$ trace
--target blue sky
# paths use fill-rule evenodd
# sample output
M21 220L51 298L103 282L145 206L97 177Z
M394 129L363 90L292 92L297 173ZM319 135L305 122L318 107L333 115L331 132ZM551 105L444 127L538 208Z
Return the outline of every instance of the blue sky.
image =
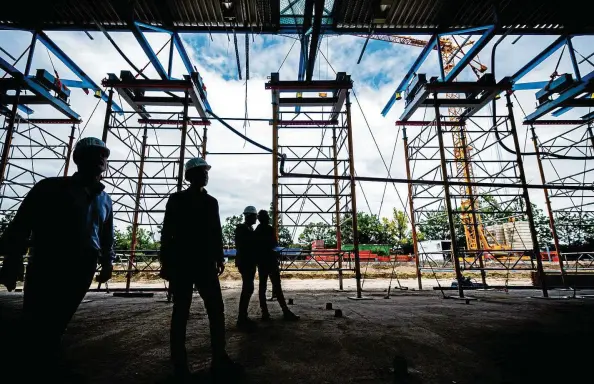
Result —
M385 118L379 114L421 49L383 42L370 41L360 64L356 64L365 39L349 36L323 36L319 50L327 57L329 64L320 53L314 72L314 79L334 78L334 70L351 74L361 109L353 99L353 120L355 144L355 167L359 175L385 177L387 173L380 158L380 152L389 162L397 136L392 177L404 177L404 154L402 148L402 135L394 125L403 108L403 101L398 102ZM186 46L208 89L210 105L220 117L242 117L245 113L245 82L238 80L232 33L228 34L183 34ZM270 201L271 179L271 162L269 155L238 157L212 156L209 160L213 166L210 190L221 201L221 213L223 217L238 213L248 204L266 208ZM280 69L281 79L296 79L299 60L299 43L290 37L250 35L250 79L247 84L248 95L247 104L249 117L269 118L271 114L270 93L263 88L268 75ZM121 69L129 69L103 35L92 31L93 41L81 32L54 32L49 34L98 84L109 72L118 74ZM509 36L498 48L496 59L496 76L498 80L513 73L553 40L553 36L532 37L527 35L514 44L510 43L515 39ZM369 207L359 195L360 209L388 215L388 207L403 208L394 188L389 186L384 194L384 185L363 183ZM87 127L85 133L100 136L104 111L103 103L92 113L97 100L77 90L73 90L72 107L82 116ZM209 129L209 149L214 152L244 151L252 153L256 150L215 122ZM113 33L113 38L136 65L142 67L147 63L146 57L131 34ZM30 34L21 32L0 32L0 44L15 57L28 46ZM270 127L265 123L252 122L245 130L249 137L267 146L271 144ZM525 77L525 81L547 80L555 68L560 51ZM38 44L32 68L52 68L46 50ZM574 38L575 49L587 56L594 45L591 37ZM434 76L440 74L434 52L418 72ZM526 112L534 110L534 92L529 91L516 94ZM167 35L152 33L148 38L156 51L167 41ZM242 71L245 70L245 35L237 34ZM480 61L491 67L491 48L497 37L479 54ZM559 73L573 71L566 51L558 67ZM538 182L535 164L528 158L526 165L531 182ZM71 77L69 70L54 59L54 65L63 78ZM174 57L174 76L182 76L183 68L180 58ZM591 72L594 68L585 62L579 65L583 73ZM473 79L472 73L467 69L459 76L463 80ZM379 153L366 125L365 118L369 124L379 146ZM52 112L36 107L38 116L49 116ZM159 57L166 66L168 53L167 47ZM233 126L240 131L244 130L242 122L232 122ZM406 197L406 187L397 186L401 195ZM155 71L149 66L146 71L149 76L155 77ZM543 202L540 193L534 193L534 201ZM524 127L519 127L521 138L525 135ZM521 121L523 114L516 110L516 116ZM115 148L115 153L124 153L123 148ZM576 116L578 112L571 112L567 117ZM380 204L383 199L384 203L380 213ZM54 172L50 167L45 172ZM24 63L17 66L22 70ZM428 36L415 36L422 39Z

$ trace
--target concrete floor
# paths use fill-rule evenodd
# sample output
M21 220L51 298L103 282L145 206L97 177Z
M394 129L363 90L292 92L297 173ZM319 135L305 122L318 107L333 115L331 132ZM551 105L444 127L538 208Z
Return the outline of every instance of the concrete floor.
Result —
M541 295L538 291L487 291L470 293L479 300L468 305L456 300L444 300L437 291L393 291L392 299L384 299L380 288L365 293L374 300L356 301L347 299L352 293L311 288L294 290L287 283L287 297L295 299L292 309L303 318L299 323L286 323L280 320L281 313L277 303L268 303L275 321L261 325L258 332L251 334L238 333L234 326L239 293L236 287L224 289L227 320L229 354L246 366L248 383L391 383L394 379L392 363L395 356L404 357L408 363L411 383L528 383L593 382L591 363L594 357L594 299L543 300L528 297ZM74 318L63 340L65 360L73 371L84 374L91 383L164 383L171 373L168 361L168 332L171 304L164 302L165 294L158 293L152 298L119 298L103 293L89 293ZM196 295L188 330L188 348L193 370L200 371L209 366L209 345L208 322L200 298ZM7 330L6 325L18 317L23 293L10 293L0 292L0 329ZM343 311L343 318L334 318L334 311L324 310L326 302ZM252 318L259 318L259 309L254 296L250 309ZM571 293L553 291L552 296L557 297Z

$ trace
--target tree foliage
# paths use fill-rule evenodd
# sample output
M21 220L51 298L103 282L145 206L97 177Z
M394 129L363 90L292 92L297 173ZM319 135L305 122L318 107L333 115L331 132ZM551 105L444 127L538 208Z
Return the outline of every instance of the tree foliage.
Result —
M147 230L143 228L138 228L136 238L136 250L158 250L160 246L159 242L155 241L154 237L154 233ZM132 226L128 226L124 231L117 229L115 231L115 237L114 248L117 250L127 250L131 249L132 237Z

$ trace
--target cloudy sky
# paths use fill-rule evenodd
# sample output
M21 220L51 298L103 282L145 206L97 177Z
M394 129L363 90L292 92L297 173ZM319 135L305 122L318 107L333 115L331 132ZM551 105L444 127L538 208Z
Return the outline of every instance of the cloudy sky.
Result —
M356 62L364 42L361 38L349 36L324 36L321 42L319 55L313 79L335 78L334 71L347 72L353 78L356 97L352 99L355 168L358 175L384 177L388 174L382 159L389 165L393 155L391 176L405 178L402 132L395 124L403 109L403 101L397 102L385 118L379 113L422 48L375 41L370 42L360 64ZM244 35L239 35L241 64L245 80L238 80L233 36L225 34L184 34L183 39L193 62L207 86L209 104L218 116L241 118L247 112L250 118L270 118L272 110L270 92L263 88L271 72L280 72L282 79L295 79L298 71L299 45L293 37L250 35L250 78L247 82L247 99L246 103ZM209 190L219 200L222 218L241 212L245 205L267 208L271 200L271 176L272 164L270 155L212 155L207 158L212 167ZM101 33L91 32L92 40L83 32L50 32L49 36L90 76L98 83L109 74L131 69ZM524 36L512 45L516 37L508 37L499 46L495 59L497 81L512 74L537 53L554 40L553 36ZM392 206L402 210L406 200L406 187L362 182L357 191L359 209L384 216L389 215ZM70 104L83 118L84 135L101 136L105 104L77 89L73 89ZM208 152L262 152L215 121L209 129ZM521 81L546 81L555 69L560 73L573 72L567 51L561 57L558 51ZM143 67L149 62L137 42L130 33L111 33L113 38L136 66ZM265 122L251 122L245 129L242 121L228 121L233 127L267 147L272 146L271 127ZM0 46L17 58L30 43L30 33L0 31ZM56 69L62 78L74 78L68 69L46 51L43 45L37 44L32 68ZM523 91L516 95L525 112L530 113L535 107L534 91ZM584 56L590 55L593 46L591 37L575 37L574 48ZM419 71L435 77L440 73L434 52ZM528 182L540 183L534 158L525 157ZM156 51L169 40L166 34L148 33L148 39ZM479 60L491 69L491 50L496 38L479 54ZM49 161L36 166L39 173L48 174L57 173L59 167ZM542 127L538 133L542 141L559 133L560 127ZM54 111L34 105L35 117L55 116ZM113 144L114 158L124 158L128 155L124 146ZM175 56L173 76L181 77L184 69L180 59ZM418 111L413 119L433 119L433 110ZM484 153L486 157L509 156L498 147ZM56 135L66 139L69 133L68 127L51 128ZM543 201L542 191L532 191L531 196L541 206ZM587 61L579 65L582 75L594 69ZM574 118L584 115L586 110L566 113L565 118ZM473 80L473 73L466 69L458 79ZM525 128L519 125L520 145L525 146ZM168 46L159 56L163 65L167 66ZM524 114L516 104L515 115L517 120L522 121ZM158 78L150 64L145 72L149 77ZM497 111L502 112L506 107L500 99ZM164 132L160 142L172 139ZM414 129L409 129L409 138L418 134ZM320 132L308 132L300 134L320 136ZM565 167L565 171L578 165L573 163ZM16 67L24 69L24 59ZM525 148L533 150L529 139ZM547 175L555 172L547 165ZM12 61L3 53L2 58Z

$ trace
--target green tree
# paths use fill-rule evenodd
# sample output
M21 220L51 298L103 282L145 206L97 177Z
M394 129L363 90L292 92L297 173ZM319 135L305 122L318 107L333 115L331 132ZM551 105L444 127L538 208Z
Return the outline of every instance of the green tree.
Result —
M154 233L147 230L143 228L138 228L137 233L136 250L158 250L160 246L160 243L154 240ZM119 229L115 229L115 241L114 248L117 250L130 250L132 241L132 226L128 226L124 231L120 231Z
M405 212L393 208L392 213L392 219L382 218L382 223L389 243L393 245L402 245L405 243L407 243L411 236L408 223L408 219L406 216Z
M0 220L0 236L2 236L2 235L7 228L10 223L13 219L15 215L15 213L14 212L10 212L2 217Z
M336 240L335 231L333 227L325 223L321 222L315 222L307 224L300 235L298 239L300 243L304 243L310 245L313 241L318 240L323 240L326 247L327 246L336 246Z
M236 216L227 217L222 227L223 240L226 247L231 248L235 246L235 231L236 227L244 221L242 215L234 215Z

